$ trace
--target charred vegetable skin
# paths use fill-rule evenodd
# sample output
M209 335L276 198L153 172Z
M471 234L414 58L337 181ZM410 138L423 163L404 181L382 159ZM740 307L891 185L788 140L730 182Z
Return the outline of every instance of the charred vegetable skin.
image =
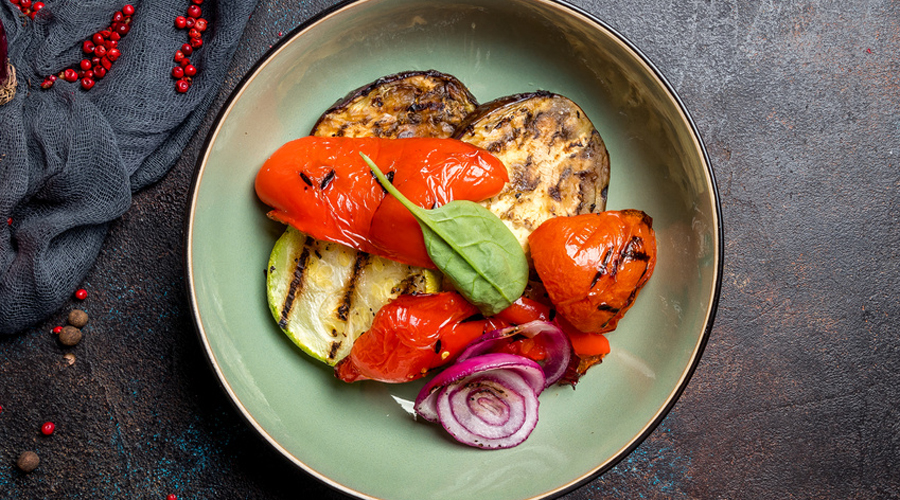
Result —
M535 269L558 312L576 328L584 332L607 332L615 329L619 320L633 304L640 290L651 276L656 262L656 242L651 218L640 210L624 210L549 219L529 236Z
M454 137L490 151L507 166L510 181L498 195L483 203L508 225L528 253L528 235L545 221L553 217L602 212L605 208L610 171L609 157L604 142L584 111L568 98L548 92L536 92L509 96L479 106L460 126Z
M342 137L374 137L395 138L418 137L450 137L460 124L477 106L477 102L466 86L453 76L432 70L403 72L381 78L352 92L329 109L314 125L311 135Z

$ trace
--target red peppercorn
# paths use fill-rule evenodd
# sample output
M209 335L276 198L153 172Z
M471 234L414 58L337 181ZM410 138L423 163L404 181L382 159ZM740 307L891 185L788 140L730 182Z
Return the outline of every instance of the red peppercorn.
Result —
M24 9L29 9L32 5L32 1L30 0L20 0L19 4L20 8L21 9L26 10Z
M115 47L109 49L107 53L106 58L111 62L115 62L121 55L121 53L119 49Z
M108 51L112 49L117 48L118 42L118 41L110 39L105 41L104 45Z
M33 13L37 14L36 13L41 10L46 6L43 2L34 2L31 8Z
M107 71L111 69L112 63L108 58L109 57L102 57L100 60L100 66L107 70Z
M194 4L195 5L190 5L187 10L187 15L196 19L202 15L202 13L201 9L198 5Z
M177 496L174 494L169 494L168 496L167 494L166 500L177 500Z
M176 83L176 89L179 93L183 93L187 92L190 87L190 82L189 82L185 79L179 79Z
M195 28L193 28L189 30L188 36L191 38L199 38L202 36L200 31Z
M94 55L101 58L105 56L107 52L105 45L97 45L94 50Z
M52 87L55 82L55 75L52 80L50 77L45 78L41 84L41 88L44 89L48 89Z
M61 333L63 329L63 327L61 326L57 326L52 329L52 333L57 335Z
M118 41L122 38L121 37L117 32L113 31L110 35L110 40L117 41Z
M113 14L112 21L114 23L118 23L124 21L125 17L123 13L120 11L118 11Z
M131 16L135 13L135 9L133 5L129 4L126 5L122 7L122 13L126 16L130 17Z
M197 20L193 17L187 17L186 20L185 24L186 28L193 28Z
M100 31L101 36L105 39L111 38L110 37L112 32L110 29L107 29Z
M192 65L188 65L183 68L183 72L185 76L195 76L197 72L197 68Z
M102 34L98 32L93 35L92 36L92 41L94 45L102 45L104 42L104 38Z
M92 67L91 62L89 59L82 59L79 64L80 68L83 70L87 70L91 68Z
M188 65L192 64L191 63L190 59L186 58L184 58L179 63L182 68L187 66Z
M121 36L125 36L130 30L130 24L126 23L122 23L118 25L117 24L116 32Z
M41 430L42 433L47 436L52 435L55 429L55 425L51 422L47 422L42 425Z
M84 300L87 298L88 292L84 289L83 288L78 290L75 293L75 297L80 300Z
M189 56L191 55L193 51L193 47L189 44L185 44L181 46L181 51L185 56Z
M94 77L95 81L103 78L106 74L107 70L102 66L97 65L99 66L95 66L92 70Z
M15 4L13 5L17 5L19 4L19 0L11 0L11 3Z
M182 79L185 75L185 69L179 66L177 66L173 68L171 73L173 78L178 79ZM190 66L188 67L192 67L194 66Z
M202 33L203 32L208 28L208 22L206 19L202 18L198 18L195 23L195 24L194 28L198 30L198 31Z
M175 19L175 27L179 29L184 29L186 26L186 21L187 21L186 17L182 16L177 16Z
M174 61L180 63L185 57L184 53L179 50L177 52L176 50L174 57Z
M192 0L192 3L199 5L203 3L203 0Z
M201 47L203 44L203 42L201 38L191 38L189 43L193 49L197 49Z
M91 74L90 77L86 76L81 79L81 85L84 90L90 90L95 84L95 82L93 78L93 74Z
M93 53L94 47L95 47L94 43L90 40L85 40L82 45L82 49L84 53L89 54Z
M79 78L81 79L85 79L85 78L89 79L93 79L94 78L94 74L92 70L86 70L88 71L83 71L79 72Z
M63 79L69 82L74 82L78 80L78 76L77 72L73 69L71 68L67 68L63 73Z

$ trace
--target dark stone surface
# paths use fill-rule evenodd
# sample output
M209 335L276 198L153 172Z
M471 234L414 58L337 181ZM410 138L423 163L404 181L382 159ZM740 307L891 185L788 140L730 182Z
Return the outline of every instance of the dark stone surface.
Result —
M897 325L900 313L900 1L894 0L751 1L705 0L581 1L573 2L605 20L644 51L680 93L705 139L719 183L726 228L723 292L716 324L700 365L682 398L657 430L616 468L564 498L571 500L610 498L900 498L900 336ZM0 340L0 499L163 498L173 492L181 499L234 499L342 498L289 465L240 420L209 369L191 323L182 270L182 221L194 161L214 115L231 89L271 43L332 1L270 2L261 3L249 26L216 105L176 167L161 181L137 195L130 210L114 224L99 259L84 284L91 296L71 303L44 324L18 336ZM75 307L84 308L91 316L80 345L64 349L49 332ZM14 467L20 452L30 449L40 454L41 466L27 476ZM49 419L57 424L54 436L40 435L40 425Z

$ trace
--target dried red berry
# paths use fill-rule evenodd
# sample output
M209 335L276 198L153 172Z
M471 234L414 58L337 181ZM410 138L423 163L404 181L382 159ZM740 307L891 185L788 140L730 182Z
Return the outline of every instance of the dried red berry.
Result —
M51 422L47 422L42 425L41 430L42 433L47 436L52 435L55 429L55 425Z
M202 15L202 13L201 9L198 5L194 4L195 5L190 5L187 10L187 14L189 17L198 18Z
M114 47L114 48L108 50L106 57L110 62L115 62L121 55L121 54L120 50Z
M91 62L89 59L82 59L79 64L80 68L83 70L87 70L91 68L92 67Z
M71 68L67 68L63 73L63 79L69 82L74 82L78 80L78 76L77 72L73 69Z
M52 87L55 82L55 76L53 80L52 80L48 77L46 78L45 78L41 84L41 88L44 89L48 89ZM8 219L9 225L11 225L11 219Z
M189 64L183 68L183 72L185 76L195 76L197 72L197 68L194 66Z
M187 19L183 16L177 16L175 19L175 27L179 29L184 29L186 26Z
M101 79L106 76L107 70L107 69L102 66L97 65L92 70L95 79L97 80Z
M135 13L135 9L133 5L129 4L126 4L122 9L122 13L126 16L130 17L131 16Z
M95 44L90 40L85 40L83 43L82 48L83 52L87 54L92 54L95 47Z
M125 17L123 13L120 11L118 11L113 14L112 21L114 23L118 23L124 21Z
M178 79L182 79L185 75L185 69L179 66L177 66L173 68L171 73L173 78ZM194 66L190 66L188 67L192 67Z
M20 0L19 5L21 10L22 9L30 9L32 5L32 1L30 0Z
M57 326L52 329L52 333L57 335L61 333L63 329L63 327L61 326Z
M84 300L88 297L88 292L84 289L83 288L78 290L75 293L75 297L80 300Z
M109 57L102 57L100 60L100 64L103 68L107 70L107 71L111 69L112 63L108 58Z
M107 52L105 45L97 45L94 50L94 55L101 58L105 56Z
M166 500L177 500L177 496L174 494L169 494L168 496L167 494Z
M198 30L198 31L202 33L203 32L208 28L208 22L206 19L202 18L198 18L195 23L195 24L194 28Z
M185 59L185 57L184 53L179 50L175 52L174 59L175 62L180 62Z
M81 85L84 90L90 90L95 84L95 80L93 79L93 75L92 72L90 76L86 76L81 79Z
M197 20L193 17L187 17L186 20L185 24L186 28L193 28Z
M189 82L185 79L181 79L176 82L176 89L179 93L183 93L187 92L190 87L190 82Z
M43 2L34 2L31 8L34 15L45 7L45 5Z
M190 40L190 44L193 49L197 49L201 47L203 44L203 42L201 38L191 38Z
M95 46L103 44L105 39L104 38L102 34L98 32L93 35L91 40Z
M183 44L181 48L181 52L186 56L190 56L191 55L193 51L193 47L189 44Z
M179 63L182 68L186 66L191 64L191 63L190 59L186 58L184 58Z
M116 26L116 33L117 33L121 36L125 36L130 30L130 24L124 23L122 23Z

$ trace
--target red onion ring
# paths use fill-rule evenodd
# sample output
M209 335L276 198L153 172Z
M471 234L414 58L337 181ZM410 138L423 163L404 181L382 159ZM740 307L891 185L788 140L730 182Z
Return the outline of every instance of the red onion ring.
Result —
M507 344L515 340L515 336L520 335L531 339L541 334L548 356L541 366L545 376L545 387L549 387L559 381L564 374L572 356L572 346L568 336L554 323L536 320L519 325L500 329L489 332L474 340L460 353L457 359L459 361L488 353L495 352Z
M524 357L505 353L491 353L463 360L452 365L436 376L420 391L414 406L416 413L427 420L440 423L456 440L468 445L485 448L508 448L518 445L528 437L537 423L539 403L538 396L545 386L543 371L537 363Z

